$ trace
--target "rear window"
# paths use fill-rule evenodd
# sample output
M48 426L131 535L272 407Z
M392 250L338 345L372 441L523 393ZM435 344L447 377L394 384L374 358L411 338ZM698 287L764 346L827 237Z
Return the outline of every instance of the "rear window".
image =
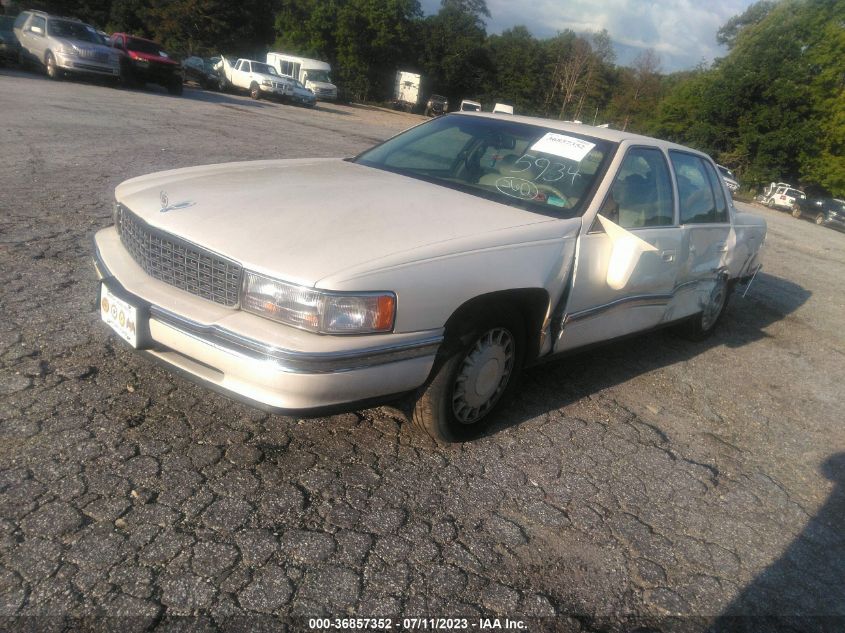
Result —
M803 196L803 193L797 190L793 189L788 189L785 193L786 196L794 198L799 198Z

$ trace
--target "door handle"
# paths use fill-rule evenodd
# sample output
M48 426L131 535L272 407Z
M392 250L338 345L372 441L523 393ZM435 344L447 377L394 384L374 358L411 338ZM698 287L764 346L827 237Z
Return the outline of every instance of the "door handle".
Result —
M673 250L663 250L660 254L662 260L666 262L672 262L675 260L675 256L676 252Z

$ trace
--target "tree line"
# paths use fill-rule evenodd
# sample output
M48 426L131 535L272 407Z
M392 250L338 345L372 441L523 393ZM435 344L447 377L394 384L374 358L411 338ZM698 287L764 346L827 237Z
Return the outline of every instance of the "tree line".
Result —
M495 101L512 104L517 113L580 121L649 134L702 149L732 169L749 189L780 179L807 186L808 192L845 197L845 3L841 0L760 0L721 27L716 38L729 49L726 57L689 71L663 74L658 55L648 49L629 66L618 66L607 31L589 34L562 31L549 38L536 38L522 25L497 34L487 34L484 21L491 16L485 0L442 0L438 13L425 17L417 0L189 0L39 0L19 2L20 8L34 7L83 19L110 31L126 31L157 40L178 55L223 53L261 58L271 48L329 60L342 96L355 101L381 101L390 98L396 69L419 72L424 78L424 94L444 94L452 105L465 98L479 100L489 108Z

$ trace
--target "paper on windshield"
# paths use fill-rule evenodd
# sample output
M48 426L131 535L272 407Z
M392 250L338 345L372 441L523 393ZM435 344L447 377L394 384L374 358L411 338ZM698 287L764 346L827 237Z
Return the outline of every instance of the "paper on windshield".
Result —
M578 138L556 133L547 133L540 139L531 146L531 150L547 153L577 162L580 162L595 146L595 144Z

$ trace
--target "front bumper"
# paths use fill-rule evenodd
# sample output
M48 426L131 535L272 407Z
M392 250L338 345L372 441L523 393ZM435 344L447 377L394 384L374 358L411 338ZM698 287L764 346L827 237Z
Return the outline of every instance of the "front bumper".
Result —
M273 96L280 99L290 99L293 95L291 92L287 91L282 88L278 88L274 86L268 86L263 84L259 84L259 87L262 92Z
M116 77L120 75L120 68L118 64L102 63L82 57L66 55L60 53L55 56L57 66L63 70L72 72L81 73L102 75Z
M845 216L837 214L828 213L826 218L824 222L824 225L842 230L845 230Z
M140 80L150 83L158 83L164 85L168 85L176 81L181 82L181 67L174 65L155 64L151 63L146 65L132 61L131 64L132 73Z
M424 383L431 370L442 339L442 330L370 336L337 337L313 334L274 323L260 317L214 304L151 278L133 261L122 245L116 230L112 227L95 234L95 266L99 278L110 290L148 315L145 353L205 386L261 407L284 412L306 413L349 408L343 405L378 402L415 389Z

